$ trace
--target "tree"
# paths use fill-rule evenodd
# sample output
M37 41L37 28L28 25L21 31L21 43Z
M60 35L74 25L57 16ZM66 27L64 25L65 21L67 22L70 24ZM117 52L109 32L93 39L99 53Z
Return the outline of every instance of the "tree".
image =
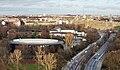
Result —
M86 40L87 38L87 43L89 44L95 42L97 39L98 41L99 36L100 37L97 31L86 31L87 35Z
M10 63L11 65L15 65L16 70L19 70L20 68L20 61L22 58L22 56L20 55L22 55L20 50L16 49L15 51L14 49L14 52L10 54L9 60L10 58Z
M64 42L65 40L65 47L69 47L67 46L72 47L73 46L74 38L75 38L73 34L66 34L65 37Z
M33 32L32 36L33 34L33 37L38 38L40 33L41 32Z
M55 55L53 53L49 53L43 57L44 61L45 70L54 70L52 69L56 68L57 64L56 63L57 61Z
M56 68L56 63L57 61L55 55L52 53L45 54L45 50L44 52L41 47L37 47L37 51L35 52L36 54L36 61L38 65L38 70L40 70L40 65L42 65L44 69L45 70L51 70L55 68Z
M35 51L36 57L36 62L38 65L38 70L40 70L40 66L41 64L44 65L43 61L43 57L45 54L44 50L43 52L42 49L42 48L38 46L37 49L37 51Z
M5 69L3 70L8 70L9 64L8 65L9 60L8 56L9 58L9 54L7 48L4 49L0 49L1 52L0 53L4 51L5 52L1 55L0 56L0 69L2 70Z
M102 70L119 70L120 68L120 50L118 51L114 51L107 53L103 62ZM111 55L112 55L112 56L111 57Z
M8 35L7 36L9 40L11 40L15 38L16 38L16 30L14 29L10 29L7 33Z
M115 26L114 28L115 30L120 31L120 26Z
M0 27L0 39L8 37L7 36L7 32L8 28L6 27Z
M58 52L57 53L62 56L63 56L65 60L70 60L72 55L72 50L70 49L64 50L62 49L58 49Z
M49 38L49 34L48 31L44 30L42 30L41 35L42 38Z
M57 64L56 62L57 65L55 70L61 70L61 68L65 66L67 62L67 59L66 61L64 57L66 57L66 54L65 56L57 53L55 53L55 56L57 60ZM64 51L64 50L63 49L63 51ZM63 53L64 55L64 52ZM67 56L68 56L68 55L67 54Z

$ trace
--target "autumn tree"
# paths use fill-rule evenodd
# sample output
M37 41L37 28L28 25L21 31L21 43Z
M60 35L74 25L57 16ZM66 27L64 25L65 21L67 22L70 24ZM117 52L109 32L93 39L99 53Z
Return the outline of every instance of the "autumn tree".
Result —
M113 51L109 53L108 52L105 56L104 62L103 60L102 70L119 70L120 68L120 50L118 51ZM112 55L112 56L111 57L111 55Z
M7 36L7 32L8 28L6 27L0 27L0 39L8 37Z
M66 34L65 37L64 42L65 40L65 48L68 47L73 47L73 44L75 37L73 34Z
M117 37L115 40L115 41L110 43L111 45L108 49L108 51L111 51L120 50L120 38Z
M100 36L99 36L98 32L93 30L94 29L89 29L92 31L86 31L87 35L86 40L87 38L87 43L89 44L94 42L99 39Z
M41 38L49 38L49 32L46 30L42 30L41 34Z
M9 53L7 48L3 48L5 49L0 49L0 70L4 70L2 69L7 70L8 70L9 64L8 65L9 61ZM1 46L1 48L2 48L2 47Z
M0 57L0 69L2 69L7 70L8 68L8 58L7 60L6 56L2 56L4 57Z
M62 57L66 60L70 60L71 59L72 51L71 49L64 50L62 49L58 49L57 53L62 56L64 56Z
M43 60L44 58L44 64L43 65L45 66L45 70L52 70L57 67L55 66L57 65L56 63L57 61L55 55L53 53L49 53L45 55L44 54Z
M103 62L102 69L103 70L119 70L120 68L120 34L118 33L117 32L116 39L115 38L114 42L111 42L109 47L107 51L107 55L106 53L105 58Z
M62 54L59 54L59 53L55 53L55 57L56 57L57 63L56 63L57 65L55 70L61 70L62 67L64 67L66 64L67 63L67 60L64 57L69 56L64 54L64 52ZM63 56L62 54L64 54ZM64 50L63 50L64 51Z
M11 40L15 38L16 38L16 30L15 29L11 29L8 31L7 32L8 35L7 36L9 40Z
M45 50L44 52L41 47L37 47L38 50L34 53L36 53L36 61L38 65L38 70L40 70L40 65L42 65L44 69L45 70L54 70L52 69L56 68L56 62L57 62L56 58L53 53L51 53L45 54Z
M44 65L43 61L43 57L45 54L45 53L42 49L42 48L38 46L36 52L35 50L36 58L36 62L38 66L38 70L40 70L40 66L41 64Z
M15 70L19 70L20 68L20 60L22 59L22 55L20 50L19 49L15 49L17 50L14 50L14 52L10 54L9 61L10 59L10 65L14 67L15 68L17 69Z

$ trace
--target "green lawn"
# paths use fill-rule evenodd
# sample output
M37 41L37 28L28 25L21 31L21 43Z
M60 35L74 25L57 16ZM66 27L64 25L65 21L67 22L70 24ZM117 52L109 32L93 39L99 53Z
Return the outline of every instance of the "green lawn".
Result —
M27 64L26 66L27 70L37 70L37 64ZM42 68L42 65L40 65L40 70L44 70Z

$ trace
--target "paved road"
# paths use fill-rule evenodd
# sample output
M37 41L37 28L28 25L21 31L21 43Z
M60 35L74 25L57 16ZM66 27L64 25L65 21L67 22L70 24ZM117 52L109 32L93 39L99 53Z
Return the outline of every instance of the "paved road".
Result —
M101 37L99 38L101 39L99 39L95 42L87 46L89 47L86 48L82 51L72 58L72 60L68 62L66 67L62 68L62 70L80 70L80 65L81 67L80 63L81 65L82 61L84 61L88 55L92 54L92 50L94 46L95 47L97 42L104 44L105 40L104 37L105 39L105 33L98 31L100 32L98 32Z
M105 53L107 49L110 44L109 41L105 42L105 44L98 50L99 51L95 53L90 59L86 65L84 70L100 70L101 69L102 59L102 58ZM111 34L110 35L110 36L108 40L110 40L114 40L114 39L116 35L117 34L113 33Z

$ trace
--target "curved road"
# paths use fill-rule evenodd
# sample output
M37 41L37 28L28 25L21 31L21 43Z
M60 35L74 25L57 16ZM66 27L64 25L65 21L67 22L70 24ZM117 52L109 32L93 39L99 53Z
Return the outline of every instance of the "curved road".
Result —
M98 31L98 32L101 37L95 42L87 46L89 47L86 48L82 51L72 58L73 59L66 64L68 65L61 69L64 70L80 70L81 66L80 68L81 65L79 64L81 64L83 60L85 60L88 55L92 54L92 49L96 46L96 42L97 44L98 42L104 44L105 40L105 33L104 33L100 31Z
M104 55L110 43L108 42L110 41L108 41L97 51L99 52L94 53L96 54L92 56L86 65L84 70L100 70L101 68L102 62L102 58ZM116 35L117 34L113 33L111 34L110 35L110 36L108 40L113 40L111 41L113 41Z

